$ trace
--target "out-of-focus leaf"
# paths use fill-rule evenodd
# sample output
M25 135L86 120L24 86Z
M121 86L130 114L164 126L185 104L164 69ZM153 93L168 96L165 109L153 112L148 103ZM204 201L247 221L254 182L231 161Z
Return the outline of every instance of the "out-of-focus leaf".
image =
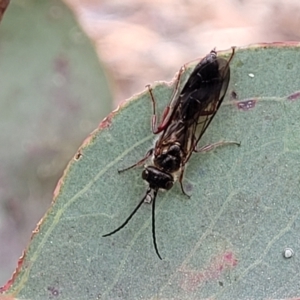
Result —
M159 260L153 249L151 231L151 205L144 204L128 225L121 231L105 239L101 236L119 226L131 212L145 192L146 187L141 178L141 169L137 168L119 175L117 171L139 160L153 144L153 135L150 130L151 106L149 95L145 92L137 96L103 122L99 128L85 143L69 166L56 192L57 197L52 207L44 217L24 257L21 265L7 293L23 298L46 299L55 293L58 299L263 299L299 297L300 197L299 173L300 163L300 78L300 48L296 45L266 45L237 50L231 65L232 75L227 97L200 143L202 145L222 140L232 140L241 141L241 147L233 146L220 147L209 153L193 154L185 173L184 184L192 198L188 199L182 194L178 184L168 192L159 192L156 213L157 241L163 260ZM154 90L160 113L170 98L173 89L164 84L158 84ZM283 256L283 251L290 247L295 254L289 258Z
M16 265L16 261L29 238L30 233L41 216L49 205L55 185L67 163L87 135L98 125L100 120L111 110L111 100L106 78L94 49L89 40L78 26L72 14L60 1L15 0L9 6L0 25L0 138L1 142L0 153L0 235L1 239L0 256L0 282L4 283Z

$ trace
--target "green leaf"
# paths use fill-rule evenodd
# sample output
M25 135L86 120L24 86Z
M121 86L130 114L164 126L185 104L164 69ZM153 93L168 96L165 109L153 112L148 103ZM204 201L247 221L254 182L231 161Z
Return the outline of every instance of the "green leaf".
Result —
M55 292L62 299L236 299L284 298L299 296L300 196L299 179L300 157L299 152L300 112L300 53L298 45L279 45L258 46L237 50L231 65L231 79L227 97L202 140L199 146L223 140L241 141L241 147L231 145L218 148L208 153L193 154L186 169L184 183L187 190L191 195L190 199L183 195L178 183L169 192L159 192L156 210L157 242L163 261L159 260L153 249L151 230L151 205L144 204L127 226L116 234L105 238L101 236L118 227L132 211L145 192L146 186L141 177L141 167L119 174L117 170L128 166L143 157L153 144L154 137L150 130L151 106L149 95L146 91L134 98L117 111L111 114L85 143L71 163L59 185L54 203L43 219L31 242L12 285L7 292L22 298L45 299ZM167 104L172 93L172 88L160 82L154 89L160 112ZM290 247L296 254L289 258L283 256L283 250Z
M51 202L53 190L67 163L85 138L111 110L111 98L107 80L94 48L90 41L79 27L74 17L61 1L15 0L9 5L0 25L0 80L1 84L0 95L0 187L0 235L3 239L0 248L0 284L6 280L16 265L16 261L29 238L32 230Z

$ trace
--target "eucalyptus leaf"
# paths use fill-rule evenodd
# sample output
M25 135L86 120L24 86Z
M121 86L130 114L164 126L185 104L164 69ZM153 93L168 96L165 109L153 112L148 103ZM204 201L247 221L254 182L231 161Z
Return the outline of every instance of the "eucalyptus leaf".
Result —
M91 42L79 26L70 10L60 0L13 0L9 5L0 24L0 80L1 84L0 95L0 138L1 142L0 153L0 234L1 238L0 255L0 285L5 283L14 269L18 258L27 244L32 230L51 203L53 190L65 167L84 139L111 110L111 97L104 69Z
M141 159L152 146L155 138L151 131L151 102L147 90L136 96L104 120L101 126L89 137L71 162L57 188L55 200L51 208L44 217L35 233L12 283L7 292L20 298L47 299L55 290L56 299L262 299L299 297L300 196L299 179L300 157L300 91L300 49L298 45L271 44L237 49L231 64L231 80L226 97L215 118L201 140L199 146L223 140L241 141L241 146L228 145L206 153L193 154L187 166L183 183L191 196L190 200L182 194L178 183L168 192L159 192L156 209L157 241L163 260L159 260L153 248L151 230L151 206L145 203L126 227L114 235L103 239L102 235L116 228L125 220L145 193L146 185L141 178L141 166L118 175L118 170L128 166ZM153 89L160 113L172 96L172 86L158 82ZM221 54L228 59L230 50Z

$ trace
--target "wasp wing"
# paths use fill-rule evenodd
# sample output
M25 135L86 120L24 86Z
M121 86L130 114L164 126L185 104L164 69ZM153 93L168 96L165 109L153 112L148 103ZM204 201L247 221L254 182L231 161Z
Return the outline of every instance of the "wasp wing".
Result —
M221 105L223 101L229 84L230 76L229 62L221 58L218 58L219 70L219 79L215 78L212 84L208 84L207 87L202 88L204 94L208 94L206 103L207 103L206 107L199 114L197 125L196 144L196 146L210 124Z
M167 116L167 123L163 122L166 126L160 131L163 131L158 140L156 146L157 149L163 148L168 145L176 143L180 145L185 154L185 162L188 160L196 146L214 117L223 100L227 90L230 78L230 74L229 63L234 54L234 49L229 61L222 58L218 58L214 50L203 59L200 62L195 68L185 84L178 97L171 100L170 105L172 109Z
M218 81L219 73L219 69L218 60L223 60L217 58L217 54L215 50L212 50L209 54L204 57L196 66L188 78L181 91L179 89L180 79L185 67L182 67L179 71L177 76L175 89L171 99L168 105L164 110L161 121L155 133L158 133L166 129L174 119L179 119L186 120L192 117L196 117L197 113L203 109L208 104L210 91L207 85L215 84L215 77Z
M215 60L211 61L199 68L198 73L202 79L200 86L189 94L190 101L185 110L183 108L184 115L188 120L190 117L190 125L192 128L193 142L192 149L190 149L189 154L186 158L187 161L196 147L199 141L204 134L221 105L226 93L230 79L230 71L229 64L234 54L234 48L232 54L228 61L222 58L215 58ZM193 113L194 106L197 107L199 112ZM197 99L192 106L192 103L191 99ZM184 102L188 104L188 101Z

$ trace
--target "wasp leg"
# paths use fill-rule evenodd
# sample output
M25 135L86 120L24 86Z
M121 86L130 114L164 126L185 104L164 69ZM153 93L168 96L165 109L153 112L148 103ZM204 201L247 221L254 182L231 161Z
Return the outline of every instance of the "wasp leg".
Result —
M183 179L184 170L183 168L180 174L179 181L181 188L183 194L189 198L191 197L190 195L185 192L182 181Z
M157 123L156 110L156 103L155 98L152 92L152 88L151 85L147 85L148 91L149 92L152 104L152 112L151 127L152 131L154 134L158 133L157 127L158 127Z
M145 157L144 157L140 160L134 164L126 168L119 170L118 169L118 173L121 173L130 169L134 168L134 167L142 165L153 153L154 148L153 150L153 148L151 149L146 153Z
M215 143L206 145L200 148L196 148L195 147L194 152L208 152L213 150L218 147L226 145L228 145L232 144L240 146L241 144L240 142L232 141L222 141Z
M180 92L179 88L181 76L185 70L186 69L185 64L179 71L176 77L175 82L175 86L171 100L169 104L165 109L163 113L161 122L159 123L158 123L156 111L156 103L155 98L153 94L151 85L147 85L148 91L149 92L152 104L152 115L151 126L153 134L157 134L164 130L168 124L169 118L171 114L173 109L172 104L174 104L172 100L176 99L179 92Z

